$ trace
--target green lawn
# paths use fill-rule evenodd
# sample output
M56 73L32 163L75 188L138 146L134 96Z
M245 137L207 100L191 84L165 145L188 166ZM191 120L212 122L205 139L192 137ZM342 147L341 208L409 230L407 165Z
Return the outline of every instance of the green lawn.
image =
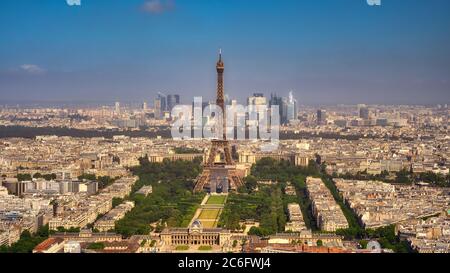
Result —
M203 221L202 224L203 228L213 228L217 227L217 220L215 221Z
M218 217L220 213L220 209L202 209L202 210L198 218L201 220L204 219L209 220L213 220L217 218Z
M225 204L226 198L226 196L224 195L212 195L214 196L210 196L206 203L206 204L213 205L220 205Z
M198 250L203 251L211 251L212 250L212 246L200 246L198 249Z
M177 246L176 249L178 251L185 251L189 250L189 246L185 245L179 245L181 246Z

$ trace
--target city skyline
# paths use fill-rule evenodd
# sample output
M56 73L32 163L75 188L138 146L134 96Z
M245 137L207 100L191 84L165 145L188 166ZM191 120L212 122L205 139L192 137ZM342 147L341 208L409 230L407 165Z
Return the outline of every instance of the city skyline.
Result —
M324 261L337 254L391 254L450 253L450 21L448 0L252 0L3 0L0 4L0 116L0 254L27 253L41 259L44 253L73 254L112 254L139 253L151 267L160 266L172 271L276 271L282 264L292 267L291 254L328 254ZM96 262L104 265L132 264L106 260ZM43 263L29 261L35 268Z
M212 100L211 94L215 87L211 64L215 59L218 48L223 47L229 69L226 73L225 91L230 97L243 101L254 93L264 93L268 98L272 92L284 97L292 90L299 104L444 104L450 101L449 89L450 55L447 49L450 45L450 21L445 11L450 7L450 2L441 0L425 1L389 1L378 7L369 6L365 1L342 2L333 0L315 1L258 1L258 5L245 1L117 1L109 1L107 7L100 1L83 1L81 6L70 6L62 1L4 1L0 13L0 22L10 27L0 29L0 34L8 42L0 44L0 104L23 102L69 102L74 101L97 102L152 102L159 92L178 94L185 100L191 100L195 96L203 96L205 100Z
M151 110L144 102L138 110L125 107L118 100L113 107L81 108L0 108L0 253L30 252L35 253L317 253L432 253L449 252L450 190L448 130L450 112L448 105L427 107L412 106L371 107L361 103L355 108L338 106L318 109L315 114L306 108L299 112L292 92L286 97L271 96L269 102L262 92L249 97L247 111L233 100L228 108L224 92L226 61L220 49L216 64L216 107L212 107L210 115L201 111L202 101L195 101L193 105L180 105L180 95L159 93Z

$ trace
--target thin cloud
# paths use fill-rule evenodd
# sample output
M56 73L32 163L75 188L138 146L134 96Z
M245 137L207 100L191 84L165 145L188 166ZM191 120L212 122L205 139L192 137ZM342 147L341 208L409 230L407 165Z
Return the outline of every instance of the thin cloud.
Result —
M30 74L45 74L47 71L43 68L37 65L33 64L24 64L20 66L20 70Z
M173 0L150 0L145 2L142 6L142 10L145 12L153 14L160 14L169 11L173 10L175 6L175 4Z
M81 6L81 0L66 0L66 3L70 6Z

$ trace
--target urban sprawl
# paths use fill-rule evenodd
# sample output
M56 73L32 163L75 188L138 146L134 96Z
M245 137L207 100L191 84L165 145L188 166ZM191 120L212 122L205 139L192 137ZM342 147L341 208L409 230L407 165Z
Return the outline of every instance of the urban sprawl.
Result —
M243 228L230 230L219 220L234 193L211 191L202 197L190 222L184 226L175 227L159 221L163 228L155 229L155 223L148 223L152 228L148 234L123 235L116 231L115 223L140 207L129 196L140 195L144 198L152 198L152 185L135 188L140 176L132 170L146 157L151 165L166 162L206 160L210 147L210 140L183 141L170 139L164 133L173 121L169 110L181 102L178 95L158 95L151 109L145 102L141 107L122 106L117 102L113 107L65 108L27 108L4 106L0 112L0 125L4 131L26 128L28 136L4 136L0 141L0 243L6 250L21 241L25 231L33 237L42 227L49 230L48 237L42 238L32 251L37 252L181 252L185 251L228 252L393 252L374 238L365 240L350 238L342 231L350 228L348 218L344 213L339 200L357 217L358 225L367 230L393 226L398 240L407 243L411 251L426 252L450 252L449 174L450 138L448 131L450 110L447 105L431 106L332 106L318 108L298 105L291 92L287 99L272 95L269 100L261 93L248 98L248 105L280 105L281 129L279 150L264 153L258 148L261 143L252 141L230 141L233 148L237 171L244 177L252 176L252 165L268 157L278 162L287 162L298 168L305 168L314 163L330 179L339 197L334 196L321 176L306 176L304 195L298 196L300 189L291 183L258 178L255 192L277 184L282 184L282 195L292 198L293 202L283 204L286 221L284 231L271 234L254 234L261 223L256 219L238 219ZM35 135L32 129L51 128L54 135ZM313 220L314 229L303 220L308 217ZM307 199L311 206L301 207L302 199ZM70 129L78 129L76 136ZM231 105L237 101L226 101Z

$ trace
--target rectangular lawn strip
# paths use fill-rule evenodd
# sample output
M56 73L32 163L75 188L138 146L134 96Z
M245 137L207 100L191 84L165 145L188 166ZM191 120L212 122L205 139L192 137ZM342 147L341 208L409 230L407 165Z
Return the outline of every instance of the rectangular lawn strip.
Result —
M202 223L202 226L205 228L213 228L217 227L218 220L220 215L222 211L221 209L202 209L198 218Z
M216 227L215 223L217 222L215 221L203 221L202 224L203 228L214 228Z
M225 204L226 198L226 196L222 195L214 195L210 196L206 203L206 204L213 205L220 205Z
M200 251L211 251L212 250L212 246L201 246L197 249Z
M189 250L189 246L185 245L179 245L181 246L176 246L175 250L176 249L178 251L185 251Z
M199 217L200 221L202 219L209 219L213 220L217 218L219 218L218 217L220 213L220 209L202 209L201 213L200 213Z

